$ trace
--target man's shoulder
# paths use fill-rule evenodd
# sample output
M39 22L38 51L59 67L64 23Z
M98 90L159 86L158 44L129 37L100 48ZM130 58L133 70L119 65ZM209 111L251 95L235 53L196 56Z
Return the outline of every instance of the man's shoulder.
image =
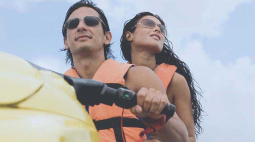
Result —
M123 79L129 70L132 65L130 65L123 63L118 62L112 59L108 59L103 62L97 70L95 74L94 75L93 79L99 81L107 83L119 83L124 85L124 81Z
M135 66L131 64L123 63L119 62L112 59L108 59L106 60L105 60L101 66L100 65L99 70L103 69L104 70L115 71L113 72L118 71L116 72L124 71L126 72L130 69L128 68Z
M64 74L72 77L80 78L76 71L75 72L75 68L74 70L72 67L68 69Z

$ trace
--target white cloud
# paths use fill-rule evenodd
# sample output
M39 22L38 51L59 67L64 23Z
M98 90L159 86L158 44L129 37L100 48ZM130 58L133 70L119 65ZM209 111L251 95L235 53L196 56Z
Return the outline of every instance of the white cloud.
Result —
M233 62L225 65L219 61L215 61L209 58L203 49L203 44L199 41L191 41L186 44L185 48L181 50L178 54L190 67L195 78L201 87L203 91L203 95L206 101L202 101L204 106L204 108L208 115L204 117L204 122L202 125L205 130L199 141L214 142L214 141L221 142L229 141L233 142L248 141L254 141L255 139L250 134L254 131L255 125L253 122L255 103L254 105L255 94L253 90L255 82L255 65L249 57L240 58Z
M72 3L74 3L80 0L66 0L66 2L74 4Z
M7 0L9 1L5 0L0 0L0 9L1 7L5 8L17 10L19 12L27 12L29 6L31 6L31 4L35 4L47 1L57 1L55 0Z
M93 0L99 7L103 9L106 14L111 21L111 27L118 27L118 31L121 31L123 23L127 20L135 16L138 12L145 11L150 11L161 16L167 25L170 39L177 45L185 38L189 38L190 35L197 34L204 36L216 36L220 34L222 24L227 20L230 13L238 6L243 3L251 2L253 0L195 0L191 1L187 0L163 0L159 1L151 0L111 0ZM25 12L30 4L34 4L48 1L48 2L57 1L64 1L68 3L74 3L79 0L10 0L8 1L0 0L0 7L4 7L11 8L15 9L21 12Z
M171 0L163 0L159 1L151 0L141 0L137 1L133 0L132 1L122 0L94 0L100 8L102 8L108 17L108 19L111 19L110 24L111 27L117 28L119 29L115 31L121 32L125 21L135 16L139 12L145 11L149 11L159 15L163 19L167 25L169 37L176 47L179 47L181 42L184 38L188 38L192 35L197 34L209 37L214 36L218 36L220 33L222 24L226 21L233 10L240 5L244 3L251 2L252 0L195 0L191 1L187 0L177 0L179 1Z
M7 30L3 27L5 27L5 22L0 14L0 41L6 40L5 39L5 35L6 31L4 30ZM4 47L0 47L0 49L2 48Z
M53 57L42 56L31 60L31 62L35 64L45 68L48 69L61 73L63 73L71 67L64 64L62 59L57 58Z

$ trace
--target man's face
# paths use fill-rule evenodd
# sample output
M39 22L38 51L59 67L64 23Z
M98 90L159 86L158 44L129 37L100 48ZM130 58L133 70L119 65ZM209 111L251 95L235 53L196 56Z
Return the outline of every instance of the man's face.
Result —
M93 9L88 7L81 7L77 9L69 16L68 20L75 18L77 18L81 19L77 27L72 29L67 29L67 31L66 38L64 38L64 42L65 46L66 49L70 49L73 56L75 56L75 54L80 54L87 55L92 53L97 52L97 54L102 54L102 57L104 54L104 49L103 45L106 44L110 44L111 39L107 38L107 34L110 32L106 32L106 34L104 34L102 26L104 26L100 21L99 24L94 26L90 26L86 25L83 19L87 16L95 16L99 18L99 14Z

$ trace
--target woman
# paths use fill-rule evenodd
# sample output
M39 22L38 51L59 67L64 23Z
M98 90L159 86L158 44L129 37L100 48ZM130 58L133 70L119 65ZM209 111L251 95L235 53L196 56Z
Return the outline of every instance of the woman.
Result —
M146 66L152 69L159 77L162 81L165 86L167 93L170 102L176 105L176 111L178 116L182 120L186 127L188 131L189 137L189 142L195 142L196 140L195 135L202 133L202 127L200 126L201 118L202 107L200 103L197 98L200 93L196 89L194 83L195 82L187 65L182 61L178 57L172 50L170 46L169 42L167 38L167 33L164 22L160 17L149 12L143 12L138 14L132 19L126 22L124 25L123 33L120 41L121 43L121 48L124 59L133 64L141 66Z

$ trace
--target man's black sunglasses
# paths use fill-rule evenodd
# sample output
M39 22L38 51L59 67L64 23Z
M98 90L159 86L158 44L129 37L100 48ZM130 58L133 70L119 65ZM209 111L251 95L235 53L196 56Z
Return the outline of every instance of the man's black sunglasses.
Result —
M88 26L97 26L99 24L100 20L105 27L106 27L105 23L98 17L94 16L87 16L83 18L76 18L70 19L65 22L65 27L68 29L72 29L76 28L79 24L80 20L84 20L84 23Z

